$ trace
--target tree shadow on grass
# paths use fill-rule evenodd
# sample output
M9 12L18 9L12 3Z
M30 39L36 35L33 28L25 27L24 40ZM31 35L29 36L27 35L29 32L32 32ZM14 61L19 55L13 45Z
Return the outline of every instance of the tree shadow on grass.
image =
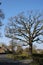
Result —
M29 65L29 63L24 63L20 62L16 63L10 63L4 62L0 62L0 65Z

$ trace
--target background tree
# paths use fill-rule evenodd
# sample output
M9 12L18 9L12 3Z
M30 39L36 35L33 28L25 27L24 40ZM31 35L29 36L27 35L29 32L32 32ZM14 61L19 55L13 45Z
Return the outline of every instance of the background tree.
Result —
M29 51L29 48L27 48L29 47L25 48L25 50L28 54Z
M43 54L43 50L42 49L40 54Z
M17 48L16 53L18 54L22 54L23 50L21 46L18 45Z
M3 49L5 52L6 53L10 53L11 52L6 44L3 43L2 46L3 47L5 48Z
M32 54L32 45L34 42L41 43L43 42L42 36L43 34L43 18L42 14L38 13L40 14L36 13L35 14L31 11L28 15L23 13L20 14L14 17L12 17L10 18L8 23L6 27L6 33L5 31L6 34L5 35L6 37L11 38L13 37L14 40L21 41L29 45L29 49L31 54Z
M37 53L37 46L35 45L33 45L32 53L33 51L33 53Z
M4 13L3 12L1 8L0 11L0 30L3 25L2 21L5 17ZM1 29L0 31L0 38L1 36ZM0 4L1 6L1 1Z
M1 1L0 4L1 6Z
M17 45L17 44L12 38L10 41L10 45L13 53L15 53L15 48Z

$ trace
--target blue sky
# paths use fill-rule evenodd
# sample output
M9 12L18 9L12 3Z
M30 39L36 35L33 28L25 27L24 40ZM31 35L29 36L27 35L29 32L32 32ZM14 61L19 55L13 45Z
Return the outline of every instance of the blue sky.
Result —
M23 11L26 12L29 10L38 11L43 11L43 0L0 0L1 3L2 1L2 5L0 5L0 9L2 9L5 15L5 19L4 19L3 23L6 25L8 21L8 17L9 18L12 16L14 16L18 14ZM7 43L5 44L8 44L8 41L5 40L9 40L3 36L3 38L0 38L0 41L3 42L3 41ZM3 33L4 35L4 25L2 31ZM43 47L41 44L40 48Z

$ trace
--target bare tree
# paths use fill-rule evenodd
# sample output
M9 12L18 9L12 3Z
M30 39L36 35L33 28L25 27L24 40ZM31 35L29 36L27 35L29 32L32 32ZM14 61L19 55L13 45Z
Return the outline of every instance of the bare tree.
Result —
M3 12L2 9L0 9L0 30L3 25L2 21L5 17ZM1 36L1 32L0 32L0 36ZM0 2L0 5L1 5L1 2ZM1 30L0 31L1 31Z
M13 53L15 53L15 52L14 48L18 45L17 44L14 40L13 38L12 40L9 41L11 42L9 42L12 47L13 48L11 48Z
M22 54L23 50L21 46L18 45L17 48L16 53L18 54Z
M1 6L1 1L0 4Z
M3 12L0 8L0 28L3 24L2 23L2 21L5 17Z
M14 17L12 17L10 18L8 23L6 27L6 29L5 36L9 38L13 38L14 40L21 41L29 45L30 47L29 48L32 55L32 45L34 42L39 43L43 43L42 34L43 36L43 15L39 13L40 14L36 13L38 14L35 13L35 14L31 11L28 16L26 14L22 13Z

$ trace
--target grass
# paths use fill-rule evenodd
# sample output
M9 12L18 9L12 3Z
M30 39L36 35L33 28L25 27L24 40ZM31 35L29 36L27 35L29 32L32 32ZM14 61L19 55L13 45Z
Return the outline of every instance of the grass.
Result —
M6 54L6 58L14 59L14 55L12 54Z
M39 63L35 62L31 62L30 65L39 65Z
M7 53L6 57L11 59L18 60L23 60L27 59L31 59L33 58L29 55L22 54L20 55L8 54ZM31 65L43 65L43 57L42 57L39 55L35 56L34 57L34 61L29 64Z
M12 54L8 54L7 53L6 58L14 59L15 60L20 60L27 59L31 59L33 58L29 55L23 55L25 54L17 55Z

